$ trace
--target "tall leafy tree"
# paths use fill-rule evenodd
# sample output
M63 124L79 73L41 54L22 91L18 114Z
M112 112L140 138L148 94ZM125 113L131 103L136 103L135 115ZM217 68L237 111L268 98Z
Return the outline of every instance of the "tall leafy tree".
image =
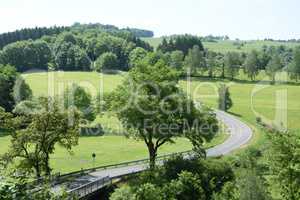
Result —
M237 184L238 184L240 188L239 191L240 195L239 200L251 200L255 199L266 200L271 200L271 198L268 192L264 182L261 178L261 177L256 174L253 170L247 170L242 173L244 174L239 176L240 180Z
M2 107L7 111L12 111L15 104L14 98L13 95L13 89L16 81L18 77L18 75L15 68L11 66L7 65L6 66L0 65L0 107Z
M15 82L13 89L13 95L15 103L16 104L20 103L22 101L29 100L31 99L33 95L32 96L32 91L28 84L25 81L20 75Z
M239 53L235 52L229 52L225 55L224 59L225 75L225 76L231 79L232 81L239 73L241 63L240 58L240 57Z
M244 69L244 71L251 80L251 81L255 80L255 78L259 73L259 63L257 53L256 51L251 51L247 56L245 60L243 65Z
M55 148L58 144L70 151L75 144L77 146L79 134L78 126L79 122L79 115L77 111L73 109L66 110L62 110L57 100L49 98L39 98L38 102L33 102L34 110L29 109L24 107L20 109L16 108L18 117L14 119L15 123L14 130L11 136L11 147L8 153L3 156L12 162L16 160L19 169L27 169L29 170L34 169L36 176L39 177L43 174L50 175L51 171L50 162L50 155L54 153ZM28 120L25 124L20 118L26 119Z
M215 72L218 66L217 57L216 59L217 55L215 52L209 51L207 54L206 62L208 71L208 75L211 79L214 75L214 71Z
M57 66L58 69L69 71L83 70L85 71L90 70L91 62L89 58L83 49L82 49L77 45L72 44L71 42L64 42L58 47L60 48L56 51L55 58L55 62Z
M73 84L65 90L64 95L64 104L66 109L73 108L71 107L76 107L81 113L83 118L87 120L92 121L95 119L95 109L92 101L92 97L90 93L89 93L82 87L76 84Z
M195 74L199 71L197 70L205 71L206 67L206 64L204 54L200 49L199 46L194 46L193 48L189 50L188 54L185 58L184 65L185 63L185 68L190 71L192 75L197 75Z
M275 81L276 73L278 73L282 68L282 62L280 57L279 54L277 54L273 55L273 56L269 62L266 67L266 73L270 78L272 83L276 82Z
M12 116L13 117L11 113L7 112L6 112L4 108L0 107L0 129L11 129L13 124L12 123L11 118L12 120Z
M96 61L94 66L96 71L101 72L107 70L117 70L118 68L119 62L118 64L118 59L116 55L116 54L109 52L102 54Z
M174 138L185 135L195 140L198 139L203 142L203 138L211 138L217 130L213 129L207 132L201 129L197 130L193 128L196 123L200 127L204 124L209 126L217 123L215 116L204 111L200 111L195 108L193 101L188 98L177 86L179 78L178 74L173 70L160 62L154 65L142 64L137 67L131 69L126 80L114 93L114 99L113 108L117 109L117 115L119 119L128 130L131 135L144 141L147 147L149 153L150 169L154 168L158 150L165 144L169 142L173 142Z
M229 89L225 84L221 84L219 87L218 92L219 93L218 104L219 109L224 111L228 111L233 105L232 98L231 100Z
M148 52L144 49L140 47L138 47L136 48L130 52L129 57L129 65L131 68L135 66L142 60L146 57L147 53Z
M269 156L271 172L275 179L280 185L281 199L286 200L296 200L300 198L300 142L300 138L298 134L291 132L284 132L282 133L270 134L271 144L271 150Z
M291 78L292 79L298 81L300 78L300 47L298 47L294 49L293 58L292 62L289 66L288 68L289 74Z
M170 66L175 68L176 69L182 69L183 65L184 57L184 53L181 51L177 50L170 53Z

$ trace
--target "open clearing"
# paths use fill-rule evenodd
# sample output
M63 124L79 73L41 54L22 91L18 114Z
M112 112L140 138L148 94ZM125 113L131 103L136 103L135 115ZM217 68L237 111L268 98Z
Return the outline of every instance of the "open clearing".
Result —
M61 94L68 85L75 83L80 85L86 88L91 94L95 95L99 93L100 89L104 92L110 92L114 90L121 82L124 75L121 73L117 75L109 74L103 74L95 72L61 72L50 72L49 73L41 72L26 74L22 75L30 86L35 96L46 96L50 95L51 96Z

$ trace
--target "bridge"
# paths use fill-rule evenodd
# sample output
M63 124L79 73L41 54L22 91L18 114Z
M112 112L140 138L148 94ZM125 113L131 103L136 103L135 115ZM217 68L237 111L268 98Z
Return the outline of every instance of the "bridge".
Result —
M101 189L109 185L123 177L141 172L149 168L149 159L143 159L139 160L112 165L103 166L79 171L66 174L59 176L54 180L54 184L52 190L57 193L65 190L71 195L76 195L79 199L83 199ZM210 157L215 157L219 156L226 155L248 143L251 138L253 133L251 129L248 125L241 121L237 118L227 113L220 111L216 111L216 114L219 121L223 122L226 126L230 135L228 139L223 143L212 148L206 150L207 156ZM177 155L181 155L185 158L189 158L194 155L192 151L186 151L184 152L176 153L160 156L157 157L157 164L160 165L166 160L173 156Z

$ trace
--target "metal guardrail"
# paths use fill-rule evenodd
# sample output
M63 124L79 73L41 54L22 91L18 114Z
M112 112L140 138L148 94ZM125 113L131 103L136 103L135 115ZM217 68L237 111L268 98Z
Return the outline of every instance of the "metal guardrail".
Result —
M73 195L79 198L79 199L91 194L97 191L107 185L110 185L112 181L111 180L109 176L103 178L101 178L97 180L86 184L76 188L69 191L67 192L71 195Z
M76 177L93 172L101 170L113 169L126 166L129 166L141 164L145 164L149 163L149 159L140 159L142 160L138 160L127 162L116 164L109 165L86 169L69 173L65 174L60 175L62 176L56 177L59 179L65 179L73 177ZM169 154L164 155L156 157L156 161L160 161L165 160L173 156L182 155L184 156L189 155L193 155L193 151L191 150L189 151L187 151Z
M46 182L52 182L52 183L56 181L60 176L60 173L56 173L54 174L53 174L49 176L39 177L41 178L36 179L31 182L30 181L30 185L36 186L34 185L42 184Z

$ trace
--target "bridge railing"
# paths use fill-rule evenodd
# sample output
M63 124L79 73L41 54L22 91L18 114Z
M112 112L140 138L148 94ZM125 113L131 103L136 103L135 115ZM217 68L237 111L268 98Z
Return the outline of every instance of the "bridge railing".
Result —
M125 162L117 164L108 165L92 168L85 169L78 171L73 172L61 175L61 176L57 178L63 180L73 177L76 177L93 172L102 170L113 169L128 166L143 164L147 164L149 163L149 159L141 159L139 160L132 161L128 162ZM158 162L165 160L174 156L182 155L183 156L187 156L193 155L193 151L189 150L191 151L187 151L169 154L158 156L156 160Z
M71 196L75 196L79 198L79 199L83 197L87 196L97 191L107 185L109 185L111 184L111 180L109 176L103 178L101 178L92 182L86 184L68 191L67 191Z

